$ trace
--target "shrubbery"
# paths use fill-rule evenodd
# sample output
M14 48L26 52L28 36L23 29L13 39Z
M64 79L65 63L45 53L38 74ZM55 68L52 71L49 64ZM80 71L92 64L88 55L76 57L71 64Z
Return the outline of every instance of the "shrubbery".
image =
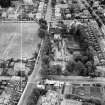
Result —
M27 105L36 105L40 96L45 95L47 91L46 90L35 88L37 89L34 89L29 97Z

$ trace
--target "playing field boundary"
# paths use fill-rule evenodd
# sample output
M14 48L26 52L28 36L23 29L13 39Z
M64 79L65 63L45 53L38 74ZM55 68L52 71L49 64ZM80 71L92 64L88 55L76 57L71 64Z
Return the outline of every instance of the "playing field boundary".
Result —
M39 23L36 21L0 21L0 23Z

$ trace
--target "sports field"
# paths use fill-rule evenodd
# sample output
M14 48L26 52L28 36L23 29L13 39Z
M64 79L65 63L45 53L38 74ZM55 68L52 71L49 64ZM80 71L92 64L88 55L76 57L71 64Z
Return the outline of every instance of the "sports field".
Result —
M40 40L37 35L38 29L39 27L37 23L24 23L18 22L20 23L14 23L9 22L5 23L0 23L0 59L17 58L15 59L20 58L30 58L36 49L37 48L37 44L41 41Z

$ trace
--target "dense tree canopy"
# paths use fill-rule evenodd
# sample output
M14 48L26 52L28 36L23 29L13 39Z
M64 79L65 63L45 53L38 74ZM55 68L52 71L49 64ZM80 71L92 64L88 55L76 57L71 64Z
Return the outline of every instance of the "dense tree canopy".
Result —
M56 0L51 0L51 4L53 8L56 4Z
M101 4L105 5L105 0L101 0Z
M41 25L42 24L47 25L47 21L42 18L40 19L39 20L39 24Z
M40 96L45 95L47 91L42 89L35 88L32 92L30 96L29 97L27 105L36 105Z
M0 3L1 7L5 8L9 8L7 7L11 6L11 0L0 0Z
M48 36L48 32L45 30L41 28L39 28L38 32L38 36L41 38L45 38L45 36Z
M76 62L70 61L69 61L66 66L66 70L69 72L73 72L74 71L75 63Z

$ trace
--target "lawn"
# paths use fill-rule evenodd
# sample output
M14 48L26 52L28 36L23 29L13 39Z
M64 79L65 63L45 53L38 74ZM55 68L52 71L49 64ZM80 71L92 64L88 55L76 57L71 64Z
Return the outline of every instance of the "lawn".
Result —
M38 29L39 27L37 23L13 23L7 22L9 23L0 23L0 59L5 59L12 58L12 57L17 59L18 58L30 58L36 49L37 48L37 44L41 41L40 40L37 35Z

